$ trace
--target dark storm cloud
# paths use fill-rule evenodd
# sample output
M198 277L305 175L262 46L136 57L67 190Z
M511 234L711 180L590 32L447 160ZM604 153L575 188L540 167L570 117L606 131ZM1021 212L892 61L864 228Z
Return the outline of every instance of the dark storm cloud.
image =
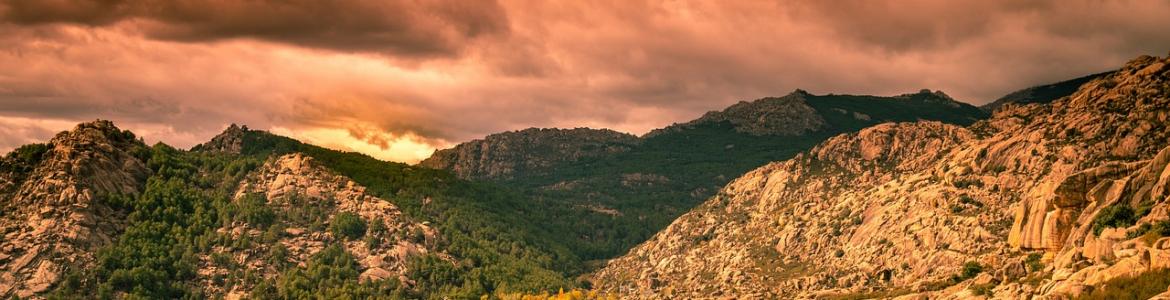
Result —
M507 21L502 8L495 1L468 1L446 0L420 1L344 0L339 1L291 0L214 1L208 0L48 0L40 1L4 0L0 5L1 19L20 25L70 23L94 26L111 26L125 21L152 38L188 42L197 42L239 38L250 38L321 49L379 53L397 56L415 57L454 56L468 41L481 36L506 33Z

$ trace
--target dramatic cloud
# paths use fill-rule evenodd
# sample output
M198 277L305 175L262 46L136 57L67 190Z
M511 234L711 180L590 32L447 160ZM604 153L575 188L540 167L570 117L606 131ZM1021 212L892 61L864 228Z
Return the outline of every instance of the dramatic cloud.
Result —
M477 37L505 32L508 26L501 7L495 1L459 1L455 0L425 1L346 0L332 1L306 0L257 0L235 1L187 0L6 0L3 18L15 24L26 25L68 23L95 26L125 25L156 39L195 42L242 38L250 38L323 49L379 53L409 57L448 56L456 54L464 44Z
M206 140L230 123L243 123L334 148L364 152L385 159L412 162L426 157L434 149L495 132L530 127L605 127L639 134L744 100L785 94L799 87L816 93L899 94L925 88L940 89L961 100L981 105L1013 90L1111 69L1140 54L1165 55L1170 45L1170 1L892 1L380 1L45 0L39 1L0 0L0 81L0 150L43 139L75 122L106 117L153 140L188 147Z

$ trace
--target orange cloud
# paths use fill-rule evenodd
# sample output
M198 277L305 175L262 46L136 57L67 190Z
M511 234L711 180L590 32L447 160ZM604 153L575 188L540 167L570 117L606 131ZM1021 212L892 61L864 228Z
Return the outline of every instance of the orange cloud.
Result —
M949 1L944 5L929 1L528 1L256 1L56 0L34 1L0 0L0 71L0 117L74 122L106 117L149 138L187 147L204 141L233 122L381 156L411 162L430 150L495 132L533 127L604 127L638 134L741 101L784 94L799 87L813 92L894 95L926 88L945 91L959 100L982 104L1016 89L1108 70L1139 54L1160 54L1170 47L1170 1ZM60 128L48 126L0 132L0 150L31 140L43 140Z

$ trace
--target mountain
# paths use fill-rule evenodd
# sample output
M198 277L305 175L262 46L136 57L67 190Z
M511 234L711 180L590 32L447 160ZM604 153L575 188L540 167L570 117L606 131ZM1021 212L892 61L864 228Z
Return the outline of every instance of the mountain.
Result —
M1170 59L1142 56L1117 71L1086 82L1076 92L1049 103L1003 107L990 118L965 127L937 122L887 123L831 138L790 159L771 163L745 174L647 240L594 274L597 289L629 299L762 298L826 298L849 299L897 297L905 299L1010 298L1087 296L1105 300L1121 295L1143 299L1159 294L1168 298L1170 260L1170 178L1170 128Z
M529 219L543 212L507 188L461 180L448 172L377 160L365 155L326 149L234 124L208 142L186 151L161 144L150 146L110 122L98 120L61 133L46 144L25 145L0 159L0 262L0 298L75 298L82 294L98 298L250 298L271 299L308 298L392 298L465 299L547 291L580 286L571 276L581 273L579 259L549 231Z
M782 97L772 97L737 103L721 111L712 111L694 120L655 130L639 138L606 130L577 129L567 130L533 129L496 134L440 151L419 165L449 170L466 179L484 180L509 187L526 195L533 206L556 212L543 214L552 218L534 220L555 232L564 233L557 237L583 260L603 260L619 255L653 235L680 215L712 195L733 178L768 162L787 159L832 136L885 122L931 120L966 125L986 117L986 113L973 106L956 101L943 93L928 90L890 97L843 95L815 95L799 90Z
M104 120L82 123L42 144L24 145L0 158L0 298L65 299L240 299L518 299L567 288L562 298L682 299L705 298L1010 298L1083 296L1096 299L1163 294L1170 283L1170 133L1170 58L1141 57L1112 73L1084 82L1076 92L1047 103L1002 106L992 115L932 90L896 96L815 95L799 90L785 96L748 101L637 137L603 129L532 129L497 134L442 151L419 166L381 161L363 154L332 150L233 124L207 142L185 150L160 143L152 145Z
M1108 71L1050 84L1031 87L1016 91L1002 97L980 107L982 109L988 112L993 112L1003 106L1010 104L1016 104L1020 105L1034 103L1048 103L1060 98L1065 97L1074 93L1083 85L1095 79L1110 75L1115 71Z
M45 292L61 279L66 272L83 268L94 263L96 251L108 245L125 226L124 213L101 201L105 194L136 194L140 192L149 173L144 157L147 148L131 132L118 130L111 122L99 121L79 125L71 131L59 133L46 144L25 145L0 159L0 230L4 237L0 241L0 297L18 296L23 297Z

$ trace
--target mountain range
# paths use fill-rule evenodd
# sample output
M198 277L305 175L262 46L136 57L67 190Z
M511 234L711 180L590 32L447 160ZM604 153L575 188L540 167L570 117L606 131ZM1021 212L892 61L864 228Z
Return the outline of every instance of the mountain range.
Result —
M1170 224L1167 204L1169 173L1170 59L1142 56L1113 71L1019 91L979 108L930 90L896 96L816 95L804 91L744 102L638 136L602 129L529 129L495 134L439 151L417 165L381 161L362 154L333 150L238 125L187 151L159 143L151 145L109 121L84 122L44 143L25 145L0 158L0 298L252 298L267 299L338 298L515 299L565 289L571 297L637 299L903 298L908 299L1155 296L1170 297Z

